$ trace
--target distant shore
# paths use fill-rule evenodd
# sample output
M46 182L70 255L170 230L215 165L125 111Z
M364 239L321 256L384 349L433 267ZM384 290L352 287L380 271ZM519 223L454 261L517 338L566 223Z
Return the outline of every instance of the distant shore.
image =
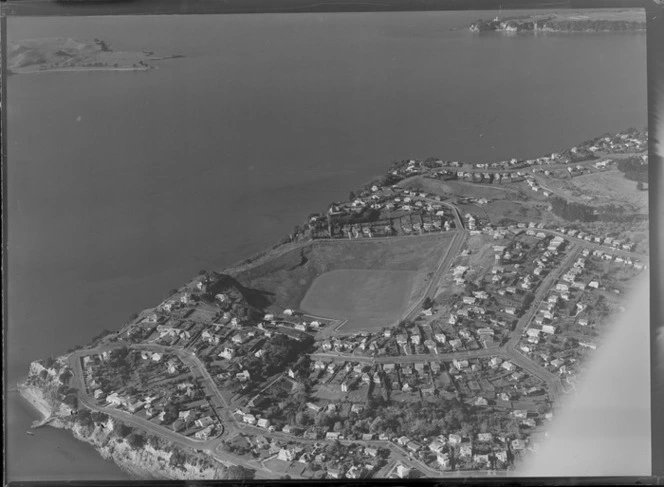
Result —
M71 38L59 38L45 38L25 39L11 45L8 51L8 60L7 73L12 75L57 72L112 71L124 72L129 71L146 71L157 68L153 62L184 57L178 54L165 56L157 55L152 51L139 51L133 52L113 51L105 41L98 39L91 41L82 41Z
M8 73L9 74L17 75L21 74L41 74L59 72L84 72L107 71L147 71L155 69L159 69L155 66L125 67L86 67L80 66L78 67L57 68L49 69L33 69L15 70Z
M490 32L494 31L506 33L531 33L546 32L556 33L623 32L644 32L646 28L645 14L638 10L622 9L624 10L592 11L580 11L568 14L551 13L504 17L498 16L491 20L480 19L469 26L469 30L473 32Z

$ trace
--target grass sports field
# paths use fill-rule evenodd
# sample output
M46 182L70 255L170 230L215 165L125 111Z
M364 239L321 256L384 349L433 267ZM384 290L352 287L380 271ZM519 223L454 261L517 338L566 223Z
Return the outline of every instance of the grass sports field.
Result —
M414 292L406 297L411 301L420 295L438 264L439 260L452 241L453 232L421 236L389 239L338 240L334 241L316 241L295 249L251 267L243 269L234 276L246 287L263 293L270 300L269 311L279 312L286 308L299 308L313 283L320 277L337 270L375 271L375 277L382 274L389 277L390 272L399 271L390 276L405 276L411 271L415 277L409 281ZM377 286L381 289L387 284L383 283ZM399 274L402 270L407 274Z
M301 303L300 308L305 311L314 315L349 320L343 327L343 331L368 331L394 325L405 311L411 294L417 273L413 271L377 270L338 269L325 273L315 279Z

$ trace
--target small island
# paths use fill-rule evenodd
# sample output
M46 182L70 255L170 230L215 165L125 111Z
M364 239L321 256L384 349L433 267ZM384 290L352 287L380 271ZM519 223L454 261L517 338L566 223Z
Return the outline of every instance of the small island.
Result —
M184 57L180 55L162 56L157 55L152 51L115 51L103 40L84 41L71 38L37 38L23 40L9 45L8 52L8 74L22 74L61 71L142 71L156 68L149 62Z
M530 32L559 32L563 33L580 32L645 32L646 28L645 14L642 10L630 9L623 9L619 10L585 11L577 11L570 13L552 13L504 17L498 16L491 20L480 19L469 26L470 30L474 32L484 32L497 31L507 33Z

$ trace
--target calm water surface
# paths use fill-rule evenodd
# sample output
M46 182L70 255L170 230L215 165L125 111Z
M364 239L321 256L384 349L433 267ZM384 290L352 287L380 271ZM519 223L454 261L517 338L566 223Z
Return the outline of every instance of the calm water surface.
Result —
M160 62L158 71L128 73L53 73L9 77L8 85L9 159L9 279L8 376L11 384L23 375L33 359L61 353L76 344L84 344L104 328L118 328L131 313L158 303L166 292L204 268L220 269L272 244L310 213L348 195L349 190L379 174L395 159L430 156L477 160L533 156L563 148L608 131L646 124L645 34L512 36L471 34L464 27L479 17L493 17L495 12L452 13L252 15L220 16L9 19L9 40L55 36L106 39L115 50L152 50L166 54L184 54L185 58ZM65 433L45 428L33 438L24 434L34 414L10 394L8 413L8 463L10 479L47 479L65 474L76 479L119 478L125 474Z

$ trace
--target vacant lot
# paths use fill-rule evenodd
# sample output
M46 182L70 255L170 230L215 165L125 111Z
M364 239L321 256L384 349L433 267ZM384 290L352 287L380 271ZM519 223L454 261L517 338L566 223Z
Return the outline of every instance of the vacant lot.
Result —
M581 193L593 197L593 204L617 204L627 206L640 213L647 213L648 207L648 192L638 190L636 182L625 178L621 172L617 170L611 170L609 171L585 175L574 178L569 182Z
M235 276L244 286L264 292L274 310L289 308L298 308L315 279L331 271L340 270L409 271L415 274L409 281L413 292L408 296L418 296L427 284L440 259L452 241L453 233L375 240L356 240L316 241L240 272Z
M630 21L636 21L645 22L645 10L636 8L637 9L613 9L591 10L584 10L582 9L569 12L564 12L556 13L555 16L557 20L611 20L615 21L619 20ZM533 18L538 18L536 14ZM540 15L544 17L545 13Z
M444 181L417 176L403 181L398 185L407 188L422 190L443 197L449 197L453 196L460 197L495 199L504 199L508 197L508 194L518 195L518 191L510 187L510 184L498 185L478 184L455 180Z
M417 275L416 271L374 270L359 270L347 269L328 272L316 278L306 294L300 306L304 311L317 315L349 320L342 328L346 331L356 330L369 331L396 324L405 310Z
M542 210L543 203L539 203L535 200L529 201L519 201L497 200L482 206L469 204L459 205L460 211L464 214L468 212L483 220L487 220L494 225L502 225L517 222L523 222L528 223L532 221L539 222L551 220L556 220L551 214Z

